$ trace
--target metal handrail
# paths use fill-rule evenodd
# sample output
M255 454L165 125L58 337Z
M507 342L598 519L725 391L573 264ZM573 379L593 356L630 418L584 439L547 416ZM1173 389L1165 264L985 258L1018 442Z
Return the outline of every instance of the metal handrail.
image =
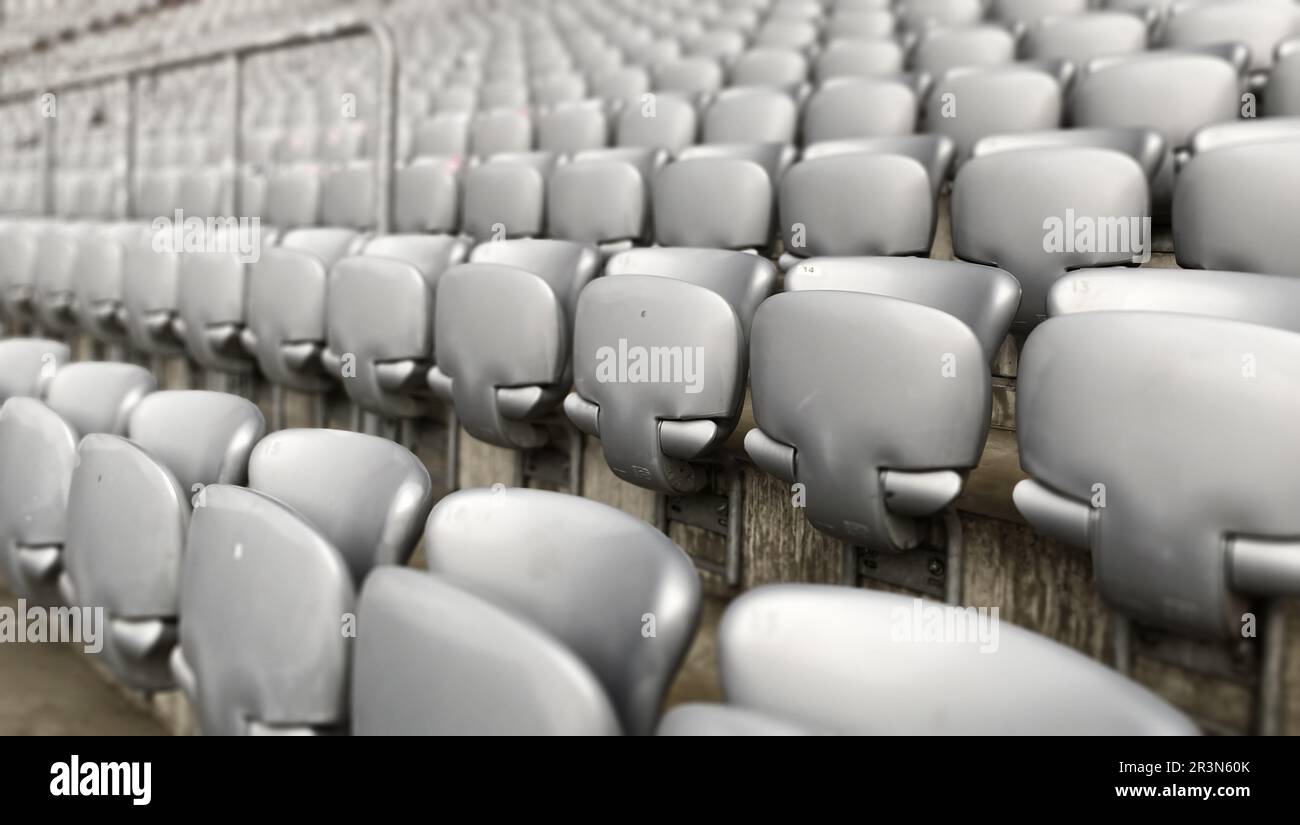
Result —
M0 94L0 106L32 99L38 103L45 94L60 93L118 82L127 83L127 113L124 120L128 217L131 212L135 166L137 123L135 100L136 84L140 77L225 61L230 85L231 138L226 158L232 177L226 202L232 216L238 204L240 169L242 162L242 117L243 113L242 74L244 60L252 55L367 34L375 41L380 57L378 127L375 161L375 230L381 234L390 230L394 192L393 175L397 141L399 58L391 28L377 17L361 17L354 14L309 22L297 28L277 30L249 38L207 46L157 58L58 78L54 81ZM54 209L53 180L55 161L56 117L46 117L43 141L42 174L43 178L42 209L47 215Z

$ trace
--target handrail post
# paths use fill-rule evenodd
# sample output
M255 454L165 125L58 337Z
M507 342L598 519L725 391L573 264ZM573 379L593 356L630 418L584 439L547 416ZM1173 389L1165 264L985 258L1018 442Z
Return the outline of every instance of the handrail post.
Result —
M47 113L45 109L45 96L52 92L37 92L35 102L38 115L43 119L42 134L41 199L42 206L41 211L47 216L53 216L56 208L55 198L54 171L56 160L56 148L57 134L56 119L58 101L54 100L55 111Z
M138 121L138 73L130 72L124 77L126 98L123 128L124 174L125 192L122 200L124 211L123 218L130 220L135 214L137 181L136 180L136 164Z
M397 151L399 76L399 57L390 26L377 19L368 22L368 28L379 49L379 82L378 135L375 158L375 233L386 234L391 231L395 196L394 173Z
M129 218L134 208L135 149L138 126L138 77L228 60L230 143L226 156L231 177L226 203L232 216L239 209L241 192L240 167L243 161L243 62L248 55L368 34L374 39L380 55L379 98L375 168L375 230L380 233L390 232L395 201L394 166L396 160L400 58L391 28L379 18L353 17L337 20L317 21L305 26L255 38L240 44L225 44L125 66L55 78L44 87L30 87L0 94L0 105L33 97L43 119L42 212L53 215L56 205L54 178L57 131L55 117L44 115L45 95L126 80L128 91L126 122L123 127L126 138L127 209Z
M229 175L225 198L225 216L232 217L237 215L241 204L243 152L243 69L244 57L241 52L232 52L227 59L227 115L230 121L225 156L225 174Z

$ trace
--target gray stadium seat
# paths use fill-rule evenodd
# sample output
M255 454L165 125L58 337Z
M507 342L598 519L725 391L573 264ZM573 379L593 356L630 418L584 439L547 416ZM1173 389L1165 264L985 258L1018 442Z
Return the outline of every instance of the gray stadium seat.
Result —
M1068 270L1091 266L1135 264L1151 252L1150 200L1146 176L1133 157L1117 151L1087 147L1059 147L997 152L970 159L954 181L951 205L953 251L959 259L1002 267L1016 276L1024 292L1014 326L1021 335L1044 317L1047 289Z
M1103 268L1075 270L1059 280L1048 293L1048 315L1054 316L1087 311L1137 311L1182 313L1227 318L1300 332L1300 279L1289 276L1223 271L1144 267L1136 269Z
M1300 117L1267 117L1225 122L1207 126L1197 131L1192 137L1190 151L1194 155L1220 148L1242 144L1273 141L1293 141L1300 138Z
M254 451L249 464L249 486L287 505L318 528L341 554L346 567L358 583L376 565L405 564L413 552L432 503L431 480L420 460L398 444L382 438L339 430L291 429L268 435Z
M982 639L975 609L938 604L897 594L828 586L793 584L762 587L743 595L728 608L719 631L719 656L727 706L689 705L669 713L659 731L666 734L695 735L792 733L878 735L925 733L930 735L1107 734L1130 735L1195 735L1199 731L1189 719L1142 686L1066 646L1006 622ZM931 643L915 628L919 616L928 616L970 634L947 644ZM982 652L995 644L996 655Z
M890 39L874 40L846 40L829 44L816 58L813 72L820 83L840 77L887 77L904 71L905 54L901 46Z
M556 72L538 78L533 84L533 99L538 106L545 107L582 100L586 97L587 81L581 73L573 72Z
M371 160L354 160L331 169L324 175L321 192L321 224L330 227L345 227L359 231L373 232L375 228L376 212L375 208L377 195L375 188L374 166Z
M177 333L176 321L179 317L179 264L181 255L169 249L155 249L151 237L126 245L123 261L123 289L122 302L127 333L132 347L149 356L164 357L184 353L184 343Z
M819 38L819 30L816 24L806 21L769 18L754 35L753 44L759 47L776 47L797 50L810 50L816 45Z
M888 38L894 35L898 24L894 15L886 10L887 5L881 8L866 10L843 9L837 5L834 13L826 22L823 28L823 36L828 43L844 40L863 40Z
M1194 133L1205 125L1238 119L1242 105L1240 79L1235 67L1225 59L1202 53L1158 51L1133 55L1095 60L1077 77L1069 102L1068 120L1077 127L1134 127L1156 129L1164 135L1168 152L1172 155L1186 150ZM1154 212L1163 221L1172 195L1175 165L1171 156L1156 177L1152 191Z
M1126 617L1191 636L1239 639L1249 596L1293 595L1298 591L1295 509L1295 441L1282 436L1292 430L1298 405L1296 365L1300 363L1300 334L1226 318L1139 311L1073 313L1050 319L1036 330L1020 358L1017 407L1018 437L1022 465L1031 476L1014 488L1015 505L1037 530L1066 544L1091 549L1098 589L1106 603ZM1208 426L1218 433L1214 450L1187 450L1187 445L1201 443ZM1246 381L1249 356L1262 366ZM1179 451L1186 460L1168 462L1170 451ZM1090 414L1103 409L1123 411L1114 415Z
M460 177L463 160L458 156L424 156L395 171L393 225L394 232L402 233L431 232L442 233L453 233L459 225Z
M350 356L350 370L341 374L341 382L350 399L364 411L391 418L414 418L430 412L425 375L433 360L434 298L438 280L447 267L460 263L468 253L463 241L449 236L388 235L369 241L361 255L343 258L332 267L328 280L327 351L323 357L327 364ZM347 368L341 362L331 372Z
M989 24L976 26L931 30L922 35L912 55L912 65L914 69L940 77L952 69L989 67L1010 63L1016 59L1016 38L1002 26Z
M745 450L760 468L789 484L803 484L808 521L819 530L855 545L893 552L918 546L926 532L922 518L939 513L960 494L963 473L979 463L989 421L992 388L988 367L1015 310L1019 293L1013 278L997 269L918 259L867 258L863 259L816 259L799 264L786 279L786 292L764 302L755 317L751 342L751 391L757 428L746 435ZM812 392L820 399L814 407L804 403ZM930 436L940 429L949 434L940 442ZM883 389L908 386L906 394Z
M918 160L895 154L848 153L806 160L792 166L779 185L779 222L787 257L875 255L929 255L937 213L931 179L925 167ZM783 257L783 267L791 263Z
M547 214L551 236L560 239L596 244L605 252L648 240L650 209L649 183L667 161L667 154L660 150L632 147L582 151L554 172L547 193Z
M955 154L955 145L951 139L943 135L917 134L907 135L825 141L809 145L803 150L802 159L806 161L843 154L864 153L899 155L917 160L925 167L930 177L934 194L936 198L952 167Z
M477 242L535 237L543 234L545 227L545 210L547 182L555 167L556 157L548 152L500 153L490 160L474 166L465 174L461 221L462 233Z
M588 101L584 100L557 104L541 112L537 119L537 145L540 150L562 154L570 154L584 150L606 147L609 141L609 127L603 102L596 100Z
M139 226L118 224L92 232L79 239L71 273L75 303L75 312L81 329L93 339L102 344L117 344L126 340L128 333L124 313L124 289L126 249L138 240L143 231Z
M323 132L319 148L320 160L325 163L345 163L362 158L366 153L368 137L368 130L365 123L348 123L344 122L330 127Z
M288 505L258 491L225 485L206 487L204 506L196 509L190 522L181 577L180 603L184 612L179 644L172 652L171 665L177 681L186 691L203 733L211 735L262 734L305 734L340 731L346 723L349 640L343 634L348 615L355 616L355 585L344 560L332 542Z
M173 322L173 329L184 342L188 353L202 369L221 374L247 374L253 369L253 354L242 346L241 333L246 329L248 282L247 268L238 255L225 252L208 251L184 253L178 264L178 298L177 317Z
M1220 269L1300 276L1300 237L1294 230L1294 216L1300 208L1300 167L1295 162L1300 143L1300 138L1234 145L1196 154L1181 172L1174 195L1173 220L1175 250L1179 264L1187 268Z
M1009 65L993 67L955 70L941 78L930 92L925 105L926 130L951 137L956 146L956 162L959 168L966 161L977 141L990 135L1054 129L1061 125L1063 105L1061 83L1048 72L1026 66Z
M1070 118L1075 125L1084 126L1156 128L1163 133L1170 149L1181 149L1189 144L1191 135L1201 127L1215 122L1237 119L1240 104L1237 74L1230 63L1207 54L1156 52L1094 61L1077 79L1071 99Z
M478 108L482 111L491 111L495 109L512 108L516 109L527 106L529 99L529 92L526 86L511 80L497 80L484 83L478 90Z
M895 11L904 27L913 31L929 26L967 26L979 23L984 15L984 8L980 0L900 0Z
M578 497L541 490L510 488L460 491L442 500L430 516L424 542L431 572L527 620L562 643L590 668L608 695L625 732L636 735L652 733L663 699L694 635L698 619L701 583L688 556L663 534L645 522L609 506ZM646 635L647 622L653 622L653 635Z
M434 91L430 104L430 111L435 114L446 112L472 112L478 107L478 96L476 90L464 86L454 85Z
M731 88L719 93L704 113L702 143L738 143L745 142L794 144L798 122L798 107L792 98L779 90L768 88Z
M93 433L125 434L131 410L157 386L151 373L129 364L87 362L63 365L45 382L44 403L34 398L10 397L0 412L0 496L0 569L12 590L35 603L52 606L63 602L58 584L63 565L68 490L76 460L75 453L78 438ZM55 360L60 354L51 350Z
M592 91L594 95L612 103L637 105L650 88L650 78L648 72L641 66L625 66L610 72L601 74L593 78Z
M1249 70L1255 72L1266 72L1271 68L1275 50L1282 41L1300 34L1300 9L1290 3L1244 3L1216 2L1178 10L1166 20L1162 30L1163 44L1172 47L1192 47L1227 42L1242 43L1250 49Z
M430 155L466 155L469 150L469 132L471 116L468 112L454 111L435 114L417 124L413 137L412 154L415 157Z
M533 126L531 117L527 111L516 108L500 108L480 112L471 120L469 138L469 150L472 155L482 158L488 158L501 152L527 152L533 148Z
M773 241L774 205L773 182L767 170L757 162L733 157L702 157L671 162L657 174L652 184L655 235L659 244L668 246L709 247L725 249L766 249Z
M392 568L376 571L366 582L359 598L358 620L367 630L358 638L351 680L352 731L356 735L618 735L621 725L610 700L594 674L564 645L532 623L439 577L408 569Z
M655 67L653 71L653 81L655 92L669 92L692 96L713 94L723 87L724 75L722 68L716 60L706 57L696 56L681 58Z
M773 185L779 183L786 171L796 158L797 152L794 146L780 142L746 142L725 143L702 143L684 149L677 157L678 161L698 159L737 159L756 163L764 169Z
M35 319L34 292L35 269L39 258L40 235L45 229L37 225L12 224L0 227L0 288L5 316L9 322L22 325L31 323Z
M1014 30L1033 23L1044 18L1057 18L1069 15L1077 15L1089 12L1089 0L992 0L990 7L991 17Z
M326 341L328 271L335 262L349 253L358 240L357 232L339 227L295 230L286 234L280 245L263 251L261 258L250 266L247 279L246 326L239 332L242 348L255 357L261 374L276 387L317 394L329 389L333 381L321 359ZM276 399L271 428L284 427L282 400Z
M265 206L261 217L271 227L271 238L266 239L273 242L283 233L295 228L313 226L319 222L322 214L323 199L322 195L323 181L321 171L314 163L277 168L268 176ZM267 230L263 228L264 237Z
M1128 155L1138 162L1149 180L1153 179L1165 161L1167 149L1161 133L1153 130L1133 128L1070 128L1052 130L994 135L979 140L972 149L972 156L977 157L1007 151L1017 151L1036 148L1090 147L1115 150Z
M698 126L698 119L695 107L686 97L669 93L656 93L645 101L633 100L623 108L616 125L616 145L621 146L634 146L658 148L675 153L695 142Z
M1148 37L1147 23L1137 15L1119 11L1094 11L1086 13L1040 18L1029 25L1020 42L1020 53L1028 60L1067 60L1081 65L1095 58L1143 52L1147 47Z
M713 449L728 438L738 422L745 393L749 330L754 312L775 286L776 272L770 262L755 255L711 249L654 248L623 252L610 260L605 275L584 289L579 299L574 334L574 391L565 399L565 412L580 430L601 439L604 457L614 473L625 481L668 494L699 491L707 482L706 466ZM631 356L640 352L645 375L633 377Z
M70 351L67 344L55 340L35 338L7 338L0 341L0 404L13 397L41 398L49 381L57 370L70 360Z
M842 78L825 83L810 97L805 106L802 124L803 141L808 144L826 140L908 134L915 131L918 111L917 95L908 85L896 80L869 78Z
M1279 45L1267 88L1264 109L1269 116L1300 116L1300 37L1285 42Z
M54 335L70 336L77 328L75 289L73 276L79 239L91 231L84 226L61 225L40 233L33 273L33 302L37 324Z
M731 85L737 87L771 87L794 93L806 83L809 69L806 57L795 51L778 48L752 48L741 54L730 68Z
M71 603L103 606L106 612L105 661L116 677L131 687L153 691L174 686L168 663L175 641L181 566L187 527L194 507L203 505L206 484L244 484L249 454L265 429L264 417L253 403L235 396L205 391L169 391L149 394L132 410L125 436L89 433L78 446L68 496L68 525L65 552L66 580L60 583L63 594L75 597Z
M476 438L499 446L526 449L540 447L550 439L541 421L560 404L571 383L571 329L579 291L596 275L600 257L593 247L563 240L516 240L483 244L475 249L468 264L456 265L443 274L438 286L434 329L437 364L428 374L430 388L445 401L453 403L463 428Z
M769 21L784 23L819 21L823 17L825 10L824 5L818 0L777 0L772 5L769 11Z

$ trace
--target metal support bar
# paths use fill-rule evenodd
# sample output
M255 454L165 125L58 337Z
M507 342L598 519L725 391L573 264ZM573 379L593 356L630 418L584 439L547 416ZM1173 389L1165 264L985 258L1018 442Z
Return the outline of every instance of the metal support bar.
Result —
M845 543L842 552L842 580L845 585L857 586L864 577L913 590L953 605L961 605L963 590L963 535L959 516L954 508L948 508L939 518L944 530L944 540L942 545L927 543L910 550L897 553L889 553Z
M728 498L729 512L727 525L728 535L725 563L725 580L729 586L735 587L740 585L742 575L744 506L743 502L744 486L743 472L739 466L731 465L728 471Z
M1131 675L1133 662L1132 643L1132 622L1125 616L1116 614L1112 618L1112 640L1114 660L1114 665L1117 671L1124 675Z
M714 484L702 491L687 495L656 494L654 518L657 528L667 535L672 521L685 524L727 537L722 564L694 556L693 560L697 568L721 577L729 587L737 587L742 583L743 569L743 504L744 478L742 468L733 462L727 461L718 466ZM725 493L718 492L717 488L725 485Z
M126 112L122 126L125 161L123 171L124 188L123 209L123 218L129 218L134 215L135 207L137 138L136 129L138 110L138 75L132 74L125 77L125 86Z
M316 428L327 428L329 423L328 406L328 400L325 392L311 394L312 416L312 426Z
M243 92L243 57L238 54L231 54L226 59L228 107L229 131L226 150L224 174L228 176L228 185L225 190L224 203L224 211L227 216L237 216L241 204L242 188L241 160L243 156L242 134Z
M368 29L379 50L380 62L378 84L379 101L378 112L379 129L376 150L375 167L375 231L379 234L387 234L391 229L395 198L394 176L393 171L397 156L397 138L399 79L399 60L396 44L390 29L376 20Z
M272 384L270 389L271 399L271 409L272 415L270 425L271 432L282 430L285 425L285 404L284 391L282 386L278 384Z
M951 507L944 511L943 520L945 535L945 544L947 552L946 587L945 599L949 604L958 605L962 604L964 567L963 534L959 513Z
M459 483L459 423L458 418L453 407L449 404L446 408L446 414L445 419L447 431L447 462L446 485L450 493L458 489Z
M42 176L41 189L42 213L48 216L54 215L56 204L54 182L54 168L57 162L56 142L57 138L56 117L43 112L41 94L35 98L37 111L43 119L42 138Z
M1271 598L1263 604L1264 617L1258 691L1255 724L1257 733L1261 735L1281 735L1283 731L1285 636L1285 613L1283 601Z
M582 432L575 428L570 432L569 451L569 488L575 496L582 496L583 467L585 438Z
M376 232L388 232L394 199L393 164L396 156L399 78L399 56L391 29L382 20L350 13L312 22L290 29L280 29L238 42L207 46L146 61L57 78L53 82L0 94L0 106L34 100L39 112L45 94L67 92L125 80L131 88L124 127L129 135L125 148L129 191L132 187L138 118L134 109L134 90L139 77L228 60L228 78L231 84L229 101L232 137L228 158L231 162L232 185L227 203L234 215L238 208L239 168L243 157L241 135L243 109L242 62L247 56L365 34L373 39L380 56L379 85L379 116L375 172L376 192L375 215ZM54 170L56 163L57 117L43 117L44 121L42 172L42 212L54 214Z
M550 428L553 434L559 434L558 438L553 437L550 443L538 449L516 451L514 486L525 487L534 479L545 481L554 485L567 487L572 494L581 496L584 435L566 421L557 422Z

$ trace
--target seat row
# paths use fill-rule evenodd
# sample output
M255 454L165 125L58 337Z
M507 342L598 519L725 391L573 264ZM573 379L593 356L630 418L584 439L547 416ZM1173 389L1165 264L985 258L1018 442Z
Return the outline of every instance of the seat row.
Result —
M1242 52L1228 52L1229 60L1201 51L1166 50L1094 61L1075 76L1071 63L1033 62L986 65L912 75L897 74L888 66L824 79L815 90L759 80L724 90L682 84L649 92L643 84L631 83L616 98L625 103L613 109L600 99L564 101L532 111L517 105L483 109L476 113L444 110L414 124L410 139L411 153L489 155L501 151L575 151L614 145L650 145L676 153L695 143L770 142L805 145L826 140L904 134L919 130L952 136L964 154L978 137L992 133L1057 128L1066 123L1077 127L1122 126L1158 129L1177 150L1185 147L1192 132L1205 125L1264 114L1280 116L1300 114L1300 76L1290 84L1281 75L1264 93L1264 104L1244 102L1242 85L1236 71L1248 67ZM1013 109L1005 101L1014 97L1025 104Z
M559 407L578 430L600 439L606 461L621 479L668 494L697 492L741 418L747 376L757 428L745 434L745 451L759 468L800 488L813 526L839 539L885 552L909 549L924 540L926 520L952 504L981 455L990 418L991 380L988 366L1010 327L1023 336L1048 315L1084 310L1149 309L1218 315L1292 329L1296 281L1289 276L1200 270L1074 269L1133 262L1114 249L1043 249L1036 261L1056 267L1051 276L1034 281L986 264L904 258L818 257L798 263L785 274L785 292L768 298L778 280L773 264L750 252L685 247L631 249L612 256L602 270L596 248L562 240L519 240L482 243L458 264L465 247L453 237L383 236L368 242L364 255L343 256L357 243L356 233L337 228L294 230L250 267L246 317L216 292L221 269L205 271L203 311L226 308L230 315L177 324L166 310L152 313L150 332L183 336L195 358L210 369L254 368L276 386L319 394L338 382L359 407L382 416L404 418L428 414L430 393L450 403L468 434L505 448L536 450L552 440ZM1040 515L1048 535L1081 536L1056 495L1070 486L1054 483L1027 493L1026 516ZM1080 159L1093 178L1110 165L1143 182L1138 164L1116 151ZM1199 156L1194 164L1232 154L1225 147ZM1040 178L1071 163L1033 169ZM1029 335L1024 364L1030 366L1035 336ZM815 395L824 401L812 412L805 400ZM1257 446L1245 445L1240 455L1254 457ZM1182 363L1176 352L1156 362ZM1137 312L1125 324L1147 323ZM963 198L960 177L954 210ZM1052 157L1037 148L1033 160Z
M1169 158L1185 157L1197 132L1212 125L1257 122L1243 100L1240 80L1230 62L1209 53L1154 52L1093 67L1072 82L1067 104L1062 101L1063 76L1042 65L1020 64L951 73L927 89L903 78L846 78L826 83L802 105L783 91L761 88L730 89L711 100L702 117L690 97L665 93L624 108L611 125L605 106L594 100L563 104L535 116L520 109L500 109L475 115L447 112L420 122L409 135L410 150L416 162L427 157L443 158L458 171L464 157L525 156L537 146L544 173L556 159L609 146L663 150L676 157L687 156L699 140L705 146L765 143L814 146L829 141L903 136L914 132L919 120L927 132L952 139L959 167L981 139L997 134L1058 129L1065 120L1077 128L1137 128L1155 130L1164 140ZM364 123L344 122L324 130L268 131L249 137L245 154L247 193L261 192L267 168L315 159L345 168L364 151L369 132ZM54 205L59 215L114 215L118 173L72 167L57 176ZM40 171L32 168L4 176L4 201L9 211L30 212L40 203ZM199 169L205 141L178 137L170 143L169 155L191 169ZM1176 163L1168 158L1156 177L1158 214L1166 214ZM1259 118L1262 130L1278 129L1291 118ZM254 196L241 214L258 209ZM427 199L446 197L437 188Z
M936 192L953 155L950 141L924 136L822 144L781 173L790 156L780 145L701 146L673 164L649 149L580 153L557 167L547 155L500 155L460 175L450 162L431 159L400 170L395 226L401 234L460 231L467 243L546 236L598 245L603 257L655 240L660 246L771 250L780 236L783 269L813 256L928 255L933 244L938 208ZM1148 176L1156 176L1168 160L1157 135L1131 130L1071 130L987 138L955 181L951 203L953 249L958 258L1007 268L1026 290L1019 326L1042 316L1044 291L1069 268L1139 262L1153 247ZM78 326L76 306L103 315L110 329L86 316L82 325L107 341L130 338L150 353L143 330L148 312L183 317L189 289L236 313L231 317L191 317L185 322L200 329L219 322L237 324L256 307L243 299L245 279L274 267L259 262L246 273L236 248L226 249L226 276L187 277L195 267L210 272L221 257L171 248L168 226L20 221L3 227L8 253L3 279L11 320L39 321L51 330L68 331ZM1294 206L1292 121L1263 121L1202 131L1198 152L1180 173L1173 211L1174 249L1182 266L1295 275L1295 256L1284 233L1268 244L1259 242L1261 229ZM307 166L276 173L267 187L259 244L300 250L317 258L322 274L343 254L358 248L371 225L368 168L354 167L322 177ZM222 195L220 174L208 170L186 175L150 176L160 184L137 197L142 214L215 215ZM434 235L411 243L452 250L450 238ZM464 252L435 257L454 264Z
M455 492L433 507L428 473L404 448L372 436L329 430L287 430L266 436L258 408L238 397L203 391L153 391L151 376L137 366L103 363L63 364L58 342L13 339L0 345L7 400L0 409L1 571L8 585L41 604L104 605L108 619L103 661L130 687L152 691L181 686L191 698L203 732L212 734L393 733L696 734L748 733L1029 732L1194 733L1196 726L1147 691L1077 653L1016 627L972 626L967 643L933 648L920 622L965 622L975 614L886 594L830 587L778 586L757 589L727 610L718 646L728 704L683 706L660 718L664 698L698 626L700 585L687 555L651 526L605 505L546 491L497 488ZM429 572L403 568L422 537ZM897 700L899 682L913 685L906 703ZM933 680L935 666L952 678Z

